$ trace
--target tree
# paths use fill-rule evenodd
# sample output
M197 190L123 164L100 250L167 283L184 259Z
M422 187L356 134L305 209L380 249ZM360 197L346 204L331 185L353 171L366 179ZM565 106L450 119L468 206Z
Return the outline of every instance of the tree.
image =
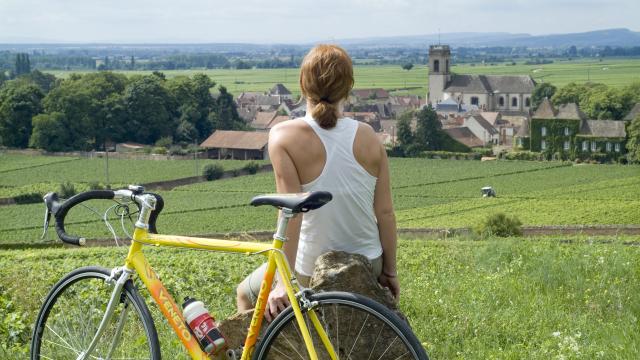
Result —
M65 123L68 123L64 118L64 114L58 112L54 112L49 114L39 114L33 118L33 130L29 142L29 147L43 149L49 151L63 151L73 149L68 145L72 143L69 132L65 128Z
M179 124L186 122L190 123L196 131L196 133L192 140L200 140L209 136L213 130L213 125L209 119L210 112L216 111L216 102L211 95L210 90L216 84L206 74L197 74L192 77L177 77L168 81L166 86L174 101L177 111L176 115Z
M49 91L55 87L57 80L55 76L51 74L43 73L36 69L29 73L21 76L20 79L23 79L25 81L30 82L38 86L42 92L46 95Z
M413 63L406 63L402 65L402 69L405 70L409 71L414 67Z
M575 57L579 54L578 53L577 49L575 45L571 45L567 51L567 55L571 57Z
M413 117L414 111L406 111L400 116L397 122L397 138L400 146L405 147L411 145L414 141L414 136L411 127L411 121Z
M628 124L627 129L628 139L626 145L628 152L627 157L629 162L640 163L640 116L638 116Z
M102 148L106 139L116 133L123 133L123 124L125 120L123 100L119 97L123 92L128 81L124 75L107 72L97 72L79 76L71 77L61 82L60 85L51 90L44 100L45 109L47 113L59 112L65 115L61 119L70 135L70 141L69 148L85 150Z
M30 73L31 69L30 61L29 59L29 55L26 53L19 53L16 55L15 64L15 76L19 76L21 75Z
M546 98L551 99L556 92L557 88L553 85L549 83L542 83L536 85L532 94L531 101L532 99L532 106L535 111L541 102Z
M0 142L5 146L21 148L26 148L29 143L29 139L32 129L32 118L42 111L42 106L41 101L44 96L38 87L32 84L15 80L11 80L4 84L0 90Z
M592 91L604 91L607 89L607 85L596 83L590 83L584 84L570 83L557 90L551 99L553 104L557 106L570 103L574 103L578 104L582 107L584 101Z
M171 103L171 98L161 79L153 75L135 77L126 87L124 93L123 100L126 111L127 125L126 123L127 131L133 137L128 140L132 140L142 143L151 144L162 137L171 135L175 128L172 114Z
M417 125L415 135L415 142L421 150L439 150L441 143L440 134L442 125L438 119L435 109L430 105L429 105L422 108L417 114Z
M212 122L213 128L217 130L240 130L245 128L245 126L238 114L236 105L231 94L227 92L226 87L220 85L219 92L220 92L216 100L216 108L214 113L209 118Z
M612 119L619 120L623 118L632 107L632 95L621 89L611 88L606 88L604 91L589 91L586 96L582 97L580 105L581 108L589 118L596 119Z

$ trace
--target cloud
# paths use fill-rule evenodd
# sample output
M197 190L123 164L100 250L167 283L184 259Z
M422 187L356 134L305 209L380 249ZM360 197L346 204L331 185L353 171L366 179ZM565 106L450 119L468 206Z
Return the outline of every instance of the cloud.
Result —
M72 42L257 42L266 43L307 42L326 39L421 34L441 32L526 32L536 34L586 31L600 28L627 27L639 31L636 15L640 10L640 2L636 0L483 0L449 0L445 2L430 0L282 0L276 1L254 0L231 1L207 0L0 0L0 40L14 37L50 39Z

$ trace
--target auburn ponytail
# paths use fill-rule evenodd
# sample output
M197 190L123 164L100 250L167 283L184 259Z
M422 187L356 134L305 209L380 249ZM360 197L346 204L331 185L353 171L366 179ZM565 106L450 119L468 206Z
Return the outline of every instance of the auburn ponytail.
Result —
M313 106L311 114L316 121L322 128L327 129L335 127L338 119L338 106L341 100L348 98L354 83L352 61L344 49L334 45L318 45L309 51L302 63L300 73L300 86L302 93Z
M329 129L335 127L338 119L338 115L336 106L325 101L321 101L316 104L312 111L312 116L320 126L325 129Z

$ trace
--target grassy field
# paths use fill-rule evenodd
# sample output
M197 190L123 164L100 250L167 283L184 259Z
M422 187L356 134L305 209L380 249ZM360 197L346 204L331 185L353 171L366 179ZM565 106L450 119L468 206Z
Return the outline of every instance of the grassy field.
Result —
M572 82L582 83L587 81L598 82L617 87L623 86L636 81L640 81L640 59L605 59L601 61L579 59L571 61L567 60L556 60L553 64L537 65L525 65L521 63L513 66L502 63L494 65L489 64L472 66L468 64L454 65L451 69L453 73L464 74L530 75L537 80L551 83L557 86L562 86ZM209 74L218 84L226 86L235 96L244 91L267 91L276 83L283 83L295 94L299 94L298 77L298 69L254 69L246 70L224 69L204 70L186 70L162 71L169 77L199 73ZM355 70L355 88L381 87L399 94L407 93L425 96L428 82L428 68L419 64L409 71L405 71L398 65L356 65ZM75 71L49 71L57 76L64 77ZM122 71L127 74L147 74L151 71Z
M640 279L640 247L623 245L627 238L580 238L491 239L477 242L464 239L434 240L401 240L399 246L399 275L402 289L400 307L407 316L415 332L433 359L634 359L640 356L640 334L638 330ZM79 266L98 265L109 267L120 265L126 253L124 248L53 249L0 251L0 338L0 359L26 358L32 324L46 292L62 275ZM234 311L234 286L259 263L262 259L201 252L182 252L180 257L177 250L148 248L145 252L174 297L193 296L204 301L218 318L225 318ZM164 359L186 359L185 355L155 307L150 305L160 336Z
M393 158L391 162L392 184L398 226L402 228L449 228L472 227L491 214L499 212L517 216L526 226L560 225L639 225L640 218L640 167L615 165L574 165L555 162L540 162L506 161L490 162ZM188 235L266 230L275 228L275 211L266 207L255 208L248 205L250 199L257 194L275 191L273 173L261 174L189 185L161 192L167 205L157 224L162 232ZM0 206L0 244L38 244L41 232L43 204ZM110 234L97 215L85 208L77 207L68 216L69 231L89 237L110 239ZM498 198L480 198L480 188L490 185L497 191ZM90 204L102 213L111 202L96 202ZM79 163L66 163L72 175ZM59 243L52 233L49 241ZM49 191L56 190L57 184L51 184ZM161 167L164 162L157 162L152 166ZM125 173L113 177L128 178Z

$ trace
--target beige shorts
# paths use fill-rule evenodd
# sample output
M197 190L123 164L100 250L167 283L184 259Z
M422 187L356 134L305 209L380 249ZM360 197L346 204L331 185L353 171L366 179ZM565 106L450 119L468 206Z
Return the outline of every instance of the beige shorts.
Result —
M238 292L243 294L252 301L250 302L255 305L262 281L266 272L267 263L264 263L245 278L238 286ZM382 272L383 260L381 255L380 257L370 260L372 267L373 273L377 278ZM311 276L305 276L295 272L295 275L300 285L304 287L308 287Z

